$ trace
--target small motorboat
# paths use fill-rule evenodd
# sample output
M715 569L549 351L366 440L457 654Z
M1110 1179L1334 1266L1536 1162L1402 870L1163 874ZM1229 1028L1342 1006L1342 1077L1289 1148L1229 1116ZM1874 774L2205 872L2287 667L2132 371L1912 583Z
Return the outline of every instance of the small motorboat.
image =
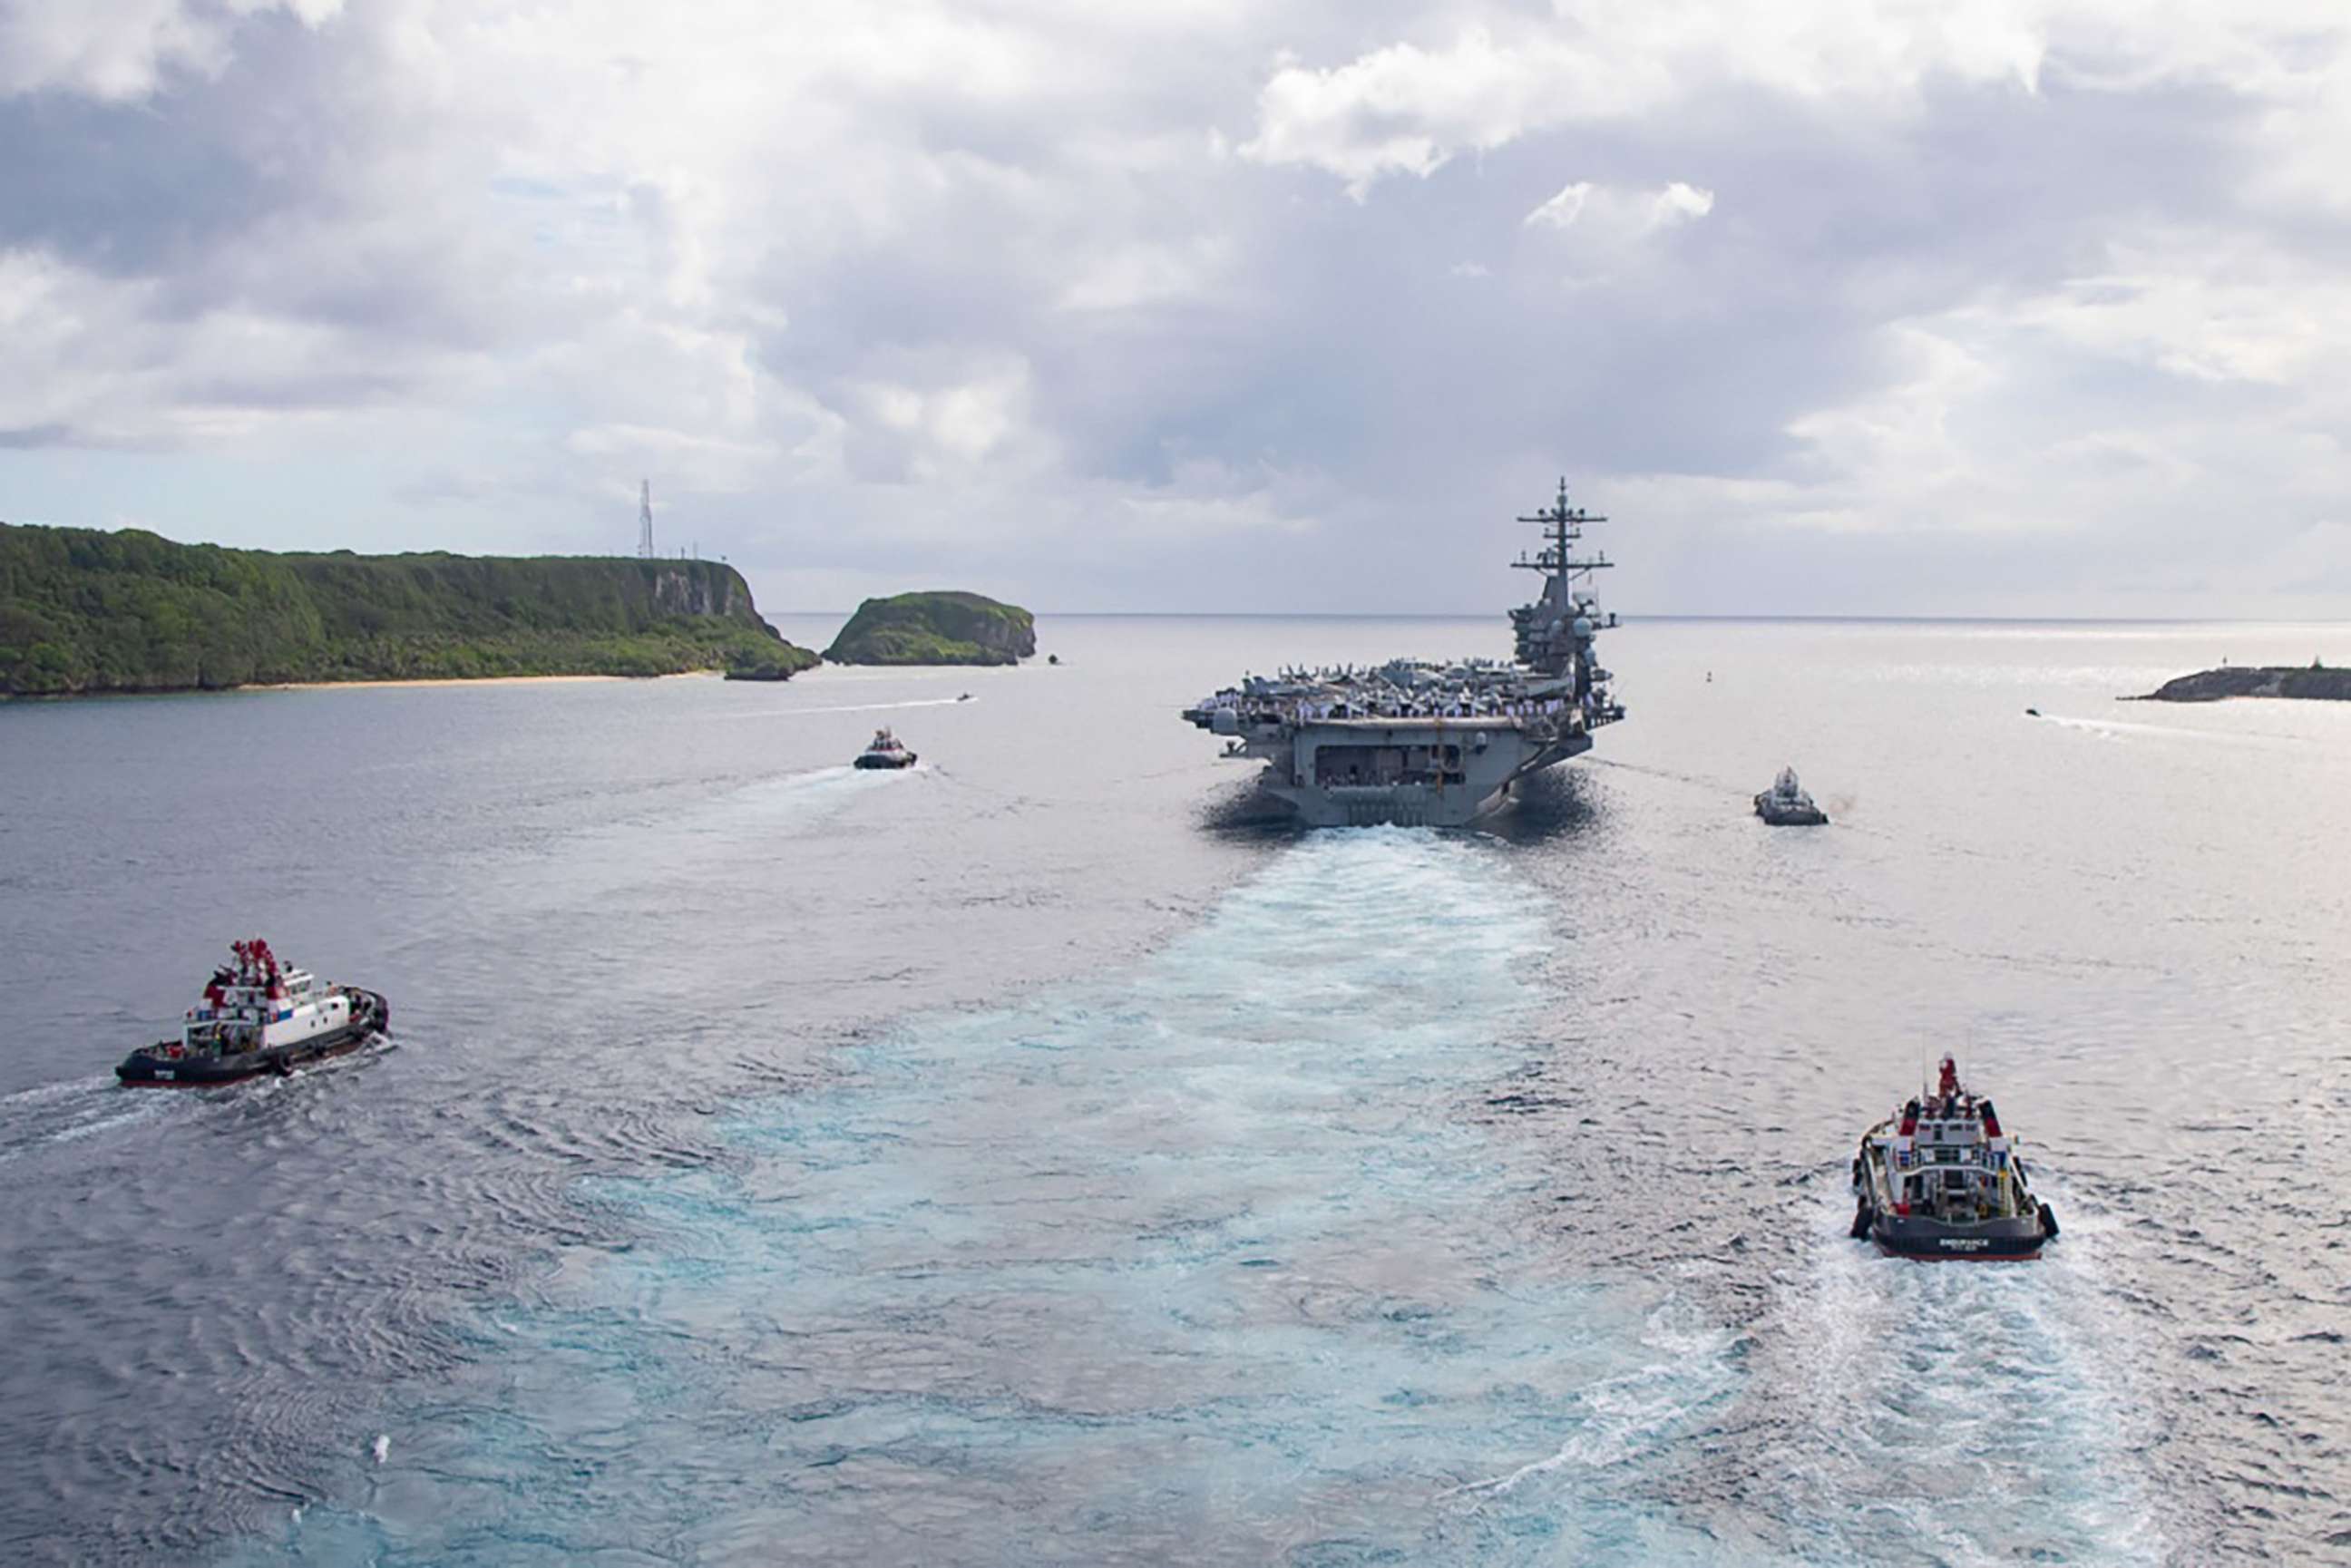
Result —
M382 995L353 987L324 983L306 970L282 964L263 939L232 943L233 964L217 967L198 1005L185 1012L182 1037L136 1051L115 1069L119 1082L126 1087L209 1087L264 1075L289 1075L301 1065L350 1051L386 1030L389 1008Z
M1943 1057L1938 1085L1865 1133L1852 1166L1856 1208L1849 1234L1868 1239L1887 1254L1916 1259L2030 1260L2059 1234L2054 1210L2032 1192L2019 1140L2005 1133L1991 1102L1961 1087L1953 1058Z
M1753 797L1755 812L1769 825L1825 825L1829 820L1802 789L1793 768L1783 768L1769 790Z
M973 700L971 694L966 692L959 695L956 700L959 703Z
M2043 716L2037 706L2028 706L2024 711L2026 716L2038 717Z
M861 769L901 769L914 767L918 759L916 754L907 749L887 727L878 729L865 751L855 759L854 766Z

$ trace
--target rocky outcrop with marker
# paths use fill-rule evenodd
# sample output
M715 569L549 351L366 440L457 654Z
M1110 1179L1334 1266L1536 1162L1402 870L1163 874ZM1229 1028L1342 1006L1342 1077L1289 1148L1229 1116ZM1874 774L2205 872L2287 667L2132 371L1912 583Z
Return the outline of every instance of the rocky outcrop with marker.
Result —
M2315 661L2311 665L2285 667L2224 666L2175 678L2138 700L2174 702L2204 702L2233 697L2257 697L2351 701L2351 668L2331 667Z

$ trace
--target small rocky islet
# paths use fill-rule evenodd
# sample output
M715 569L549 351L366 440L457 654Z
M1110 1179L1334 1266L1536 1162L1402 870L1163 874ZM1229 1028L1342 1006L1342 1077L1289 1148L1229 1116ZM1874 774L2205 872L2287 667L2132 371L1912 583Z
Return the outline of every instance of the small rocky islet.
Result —
M967 591L927 591L865 600L822 656L831 663L855 665L1009 665L1035 653L1034 617L1028 610Z

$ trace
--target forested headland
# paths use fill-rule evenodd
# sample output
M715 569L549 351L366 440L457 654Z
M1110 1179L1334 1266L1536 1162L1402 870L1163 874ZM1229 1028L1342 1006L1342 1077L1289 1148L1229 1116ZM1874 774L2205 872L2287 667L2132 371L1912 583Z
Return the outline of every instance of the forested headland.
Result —
M785 641L758 616L747 581L729 565L706 561L581 557L501 558L442 554L278 553L176 543L143 530L106 531L0 524L0 695L230 688L253 684L574 674L643 676L722 668L774 677L813 665L817 656Z

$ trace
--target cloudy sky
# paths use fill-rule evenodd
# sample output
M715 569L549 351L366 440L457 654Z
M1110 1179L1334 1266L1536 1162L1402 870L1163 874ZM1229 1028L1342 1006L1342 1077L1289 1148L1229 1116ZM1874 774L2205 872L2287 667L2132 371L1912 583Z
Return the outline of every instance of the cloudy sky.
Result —
M1046 609L1495 611L1523 587L1500 567L1556 474L1610 516L1611 601L1627 612L2351 615L2351 10L2308 0L1773 0L1770 3L1152 0L0 0L0 516L259 546L585 553L632 549L637 479L652 477L664 538L742 565L770 609L829 609L904 586L977 586Z

